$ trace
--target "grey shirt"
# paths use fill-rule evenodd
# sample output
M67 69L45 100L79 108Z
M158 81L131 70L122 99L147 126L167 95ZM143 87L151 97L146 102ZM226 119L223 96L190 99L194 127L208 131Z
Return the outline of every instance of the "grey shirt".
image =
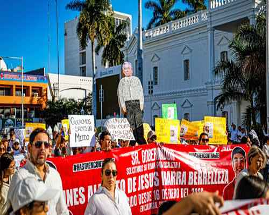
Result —
M60 190L60 192L53 199L48 202L49 212L48 210L47 215L69 215L69 211L66 205L65 200L63 195L62 182L59 174L55 169L51 168L46 164L46 175L45 182L44 182L47 187ZM30 176L34 177L40 180L41 179L39 174L35 166L34 166L28 159L25 165L25 166L17 171L12 178L12 179L8 195L9 202L10 200L16 184L23 179L24 179Z
M93 194L89 200L89 202L87 205L84 215L130 215L132 214L128 201L128 199L125 193L117 188L115 190L115 200L113 200L108 190L104 187L100 186L98 190Z

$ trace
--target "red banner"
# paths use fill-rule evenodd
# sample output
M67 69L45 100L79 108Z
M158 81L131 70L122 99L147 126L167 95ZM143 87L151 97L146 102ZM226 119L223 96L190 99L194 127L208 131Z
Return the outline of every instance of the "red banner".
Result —
M117 149L107 152L98 152L72 156L65 158L54 158L50 160L56 167L61 176L63 184L64 192L69 209L74 214L83 214L89 198L99 188L101 181L101 168L103 159L110 157L114 157L116 161L118 172L117 183L118 187L124 191L129 199L129 203L133 214L145 214L157 213L158 208L163 201L172 200L179 200L194 192L208 191L215 192L217 189L222 196L225 185L232 181L235 175L232 165L232 160L231 156L232 152L235 147L241 147L247 155L249 148L245 145L236 146L232 145L215 147L213 146L202 146L184 145L166 144L162 145L156 144L152 144L142 146Z

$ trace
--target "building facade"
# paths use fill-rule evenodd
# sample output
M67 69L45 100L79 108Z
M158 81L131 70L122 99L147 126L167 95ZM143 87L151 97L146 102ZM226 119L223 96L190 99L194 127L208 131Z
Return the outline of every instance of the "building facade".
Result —
M57 98L64 98L69 99L82 100L88 96L92 91L92 78L90 77L73 76L69 75L64 75L60 74L59 77L59 92L58 89L58 74L49 73L47 74L49 86L48 95L48 100L52 100L53 96Z
M171 103L176 103L179 119L185 118L192 121L202 120L205 115L214 116L225 116L229 125L234 122L237 125L241 125L242 121L241 117L245 109L248 104L243 101L234 101L222 108L217 110L216 105L216 98L221 92L221 82L224 75L214 75L214 68L220 60L228 60L233 57L229 47L229 43L240 24L244 22L255 23L255 18L262 6L262 1L258 0L236 0L232 1L214 0L210 0L208 9L143 32L143 84L145 99L145 109L144 120L154 125L155 117L160 117L162 104ZM125 46L125 58L132 63L135 68L136 62L137 39L134 34Z
M36 75L31 75L24 72L22 80L22 72L16 72L0 71L0 118L2 122L0 125L1 129L7 126L16 127L21 127L22 109L24 114L24 122L40 122L40 111L46 107L47 97L47 92L48 82L46 76ZM13 125L4 125L7 120L14 123Z
M77 76L92 77L92 62L91 53L92 53L90 44L85 48L87 49L82 49L79 42L76 31L78 20L77 16L76 18L72 20L65 23L65 74L68 75ZM113 17L115 18L115 23L117 27L122 21L127 21L129 24L126 30L127 39L129 39L131 35L132 24L132 17L131 15L114 11ZM96 71L103 69L106 67L101 63L102 49L99 54L100 55L95 55L96 63Z

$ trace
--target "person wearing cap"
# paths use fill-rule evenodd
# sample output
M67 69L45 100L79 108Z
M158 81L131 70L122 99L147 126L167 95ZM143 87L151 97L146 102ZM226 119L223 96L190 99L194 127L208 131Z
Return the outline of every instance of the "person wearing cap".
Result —
M156 143L156 139L157 139L156 133L152 130L150 130L147 135L147 140L148 144L152 143Z
M48 188L44 183L42 180L38 180L34 177L29 177L25 178L18 182L15 186L12 193L9 196L9 200L10 200L13 212L16 215L45 215L49 211L48 202L49 201L59 194L59 190L55 189Z
M65 214L68 215L69 213L65 201L63 194L62 183L59 173L54 169L50 167L46 162L47 157L49 153L49 149L50 145L49 140L49 136L45 129L37 128L30 135L28 147L29 158L23 168L19 169L14 175L12 179L9 191L8 196L12 195L17 184L22 180L26 178L31 176L36 178L36 180L42 180L48 188L56 189L60 191L57 195L55 195L53 199L48 202L49 209L48 214L50 215L54 214L61 215ZM11 197L7 198L11 200Z
M246 154L244 149L240 147L235 147L232 152L231 156L232 160L232 165L234 173L235 174L233 180L231 181L224 187L223 192L223 196L224 200L232 200L234 192L236 181L236 179L240 172L245 168L246 162Z
M22 153L22 150L20 144L20 140L18 139L16 139L13 141L12 150L14 156L18 155Z

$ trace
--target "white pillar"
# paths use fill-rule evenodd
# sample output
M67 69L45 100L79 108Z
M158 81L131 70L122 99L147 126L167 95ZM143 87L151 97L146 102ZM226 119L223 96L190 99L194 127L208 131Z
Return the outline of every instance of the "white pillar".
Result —
M208 14L208 56L209 61L208 62L208 72L209 70L208 79L209 79L208 82L209 84L207 88L208 88L208 99L207 103L208 107L208 114L212 116L214 116L214 105L215 107L214 100L214 80L215 74L214 76L215 60L215 56L214 37L214 29L212 26L211 15L211 11L209 11Z

